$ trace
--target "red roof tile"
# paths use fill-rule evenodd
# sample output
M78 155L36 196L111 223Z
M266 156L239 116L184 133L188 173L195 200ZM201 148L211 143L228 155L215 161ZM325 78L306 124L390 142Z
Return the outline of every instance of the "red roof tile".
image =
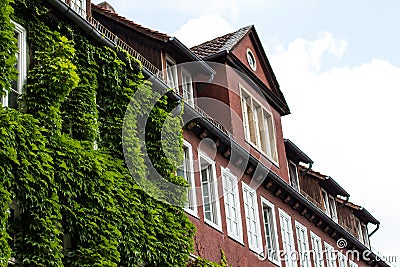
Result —
M121 23L142 33L159 40L164 41L168 41L170 37L169 35L162 33L143 26L132 21L122 16L118 15L118 14L100 6L92 3L92 11L94 11L100 13L105 16Z
M218 37L212 40L208 41L196 46L191 48L192 51L201 58L204 58L218 53L224 51L230 51L250 30L253 26L252 25L240 29L232 33L227 34L223 36Z

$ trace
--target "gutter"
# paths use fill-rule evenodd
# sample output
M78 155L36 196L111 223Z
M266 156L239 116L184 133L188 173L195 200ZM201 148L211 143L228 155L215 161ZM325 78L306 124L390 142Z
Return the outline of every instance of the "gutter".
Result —
M70 19L86 33L98 41L102 44L108 46L114 49L116 45L101 34L85 19L79 15L65 3L63 1L57 0L47 0L50 4L56 8L59 12L66 16Z
M236 150L241 154L249 157L249 162L254 165L262 169L263 172L267 173L267 177L274 181L279 186L286 190L291 195L308 209L310 210L330 225L333 229L337 230L340 234L348 240L351 240L356 247L363 251L369 251L371 255L375 256L375 260L380 258L377 256L358 240L336 223L321 210L312 203L307 200L306 198L285 182L276 174L261 163L252 155L223 132L212 124L199 113L186 103L185 104L185 108L188 112L196 115L204 126L215 130L214 134L223 141L225 141L228 145L231 144L230 148ZM71 20L86 33L103 44L111 48L115 49L116 45L112 42L103 36L89 23L63 2L59 0L46 0L51 4L60 12ZM152 81L154 86L160 86L163 88L169 88L157 78ZM168 94L173 100L182 100L182 98L171 90ZM148 77L155 77L151 72L144 68L143 69L143 74ZM378 261L384 266L390 267L383 261ZM379 226L370 235L370 236L376 232Z
M204 69L214 75L216 74L215 70L213 69L200 58L195 54L181 42L178 39L174 37L170 37L169 40L171 43L175 45L185 53L191 59L195 61L201 65L203 69Z

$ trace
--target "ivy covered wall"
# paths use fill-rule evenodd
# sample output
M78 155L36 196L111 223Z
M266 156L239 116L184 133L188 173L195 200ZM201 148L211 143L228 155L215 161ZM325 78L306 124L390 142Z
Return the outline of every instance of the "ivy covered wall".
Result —
M141 116L140 109L149 104L146 98L154 97L151 87L146 83L135 59L129 57L122 59L110 48L103 47L87 37L64 18L46 8L44 2L37 0L0 0L0 66L1 70L0 83L1 88L10 88L10 83L16 76L14 65L15 61L16 44L11 18L27 29L29 53L29 72L19 110L0 108L0 266L6 266L9 259L14 256L17 266L137 266L186 266L192 247L194 228L181 208L159 202L147 194L136 184L135 179L145 178L148 173L143 157L143 145L135 134L137 130L135 117L129 121L133 134L130 138L130 156L135 159L135 170L132 174L126 167L122 150L121 131L126 109L130 102L134 115ZM176 162L180 160L179 156L172 160L160 153L159 140L161 129L157 129L145 138L154 167L169 180L184 185L185 181L175 175ZM150 127L159 127L169 115L171 103L163 98L152 110ZM180 133L179 118L175 118L171 124L176 132ZM13 202L19 211L10 215L9 206ZM142 97L131 99L139 89ZM179 144L175 152L179 155Z

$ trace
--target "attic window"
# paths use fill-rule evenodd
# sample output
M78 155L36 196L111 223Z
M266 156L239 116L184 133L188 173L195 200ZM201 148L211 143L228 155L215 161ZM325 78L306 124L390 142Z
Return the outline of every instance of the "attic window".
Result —
M256 69L256 60L253 53L250 49L251 48L248 48L246 54L247 54L247 58L249 65L254 72Z

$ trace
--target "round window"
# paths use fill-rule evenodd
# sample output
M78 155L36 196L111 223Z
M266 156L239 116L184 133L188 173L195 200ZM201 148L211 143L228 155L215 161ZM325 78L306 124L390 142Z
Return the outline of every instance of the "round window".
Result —
M247 49L247 58L249 65L254 72L256 69L256 61L254 55L250 49Z

